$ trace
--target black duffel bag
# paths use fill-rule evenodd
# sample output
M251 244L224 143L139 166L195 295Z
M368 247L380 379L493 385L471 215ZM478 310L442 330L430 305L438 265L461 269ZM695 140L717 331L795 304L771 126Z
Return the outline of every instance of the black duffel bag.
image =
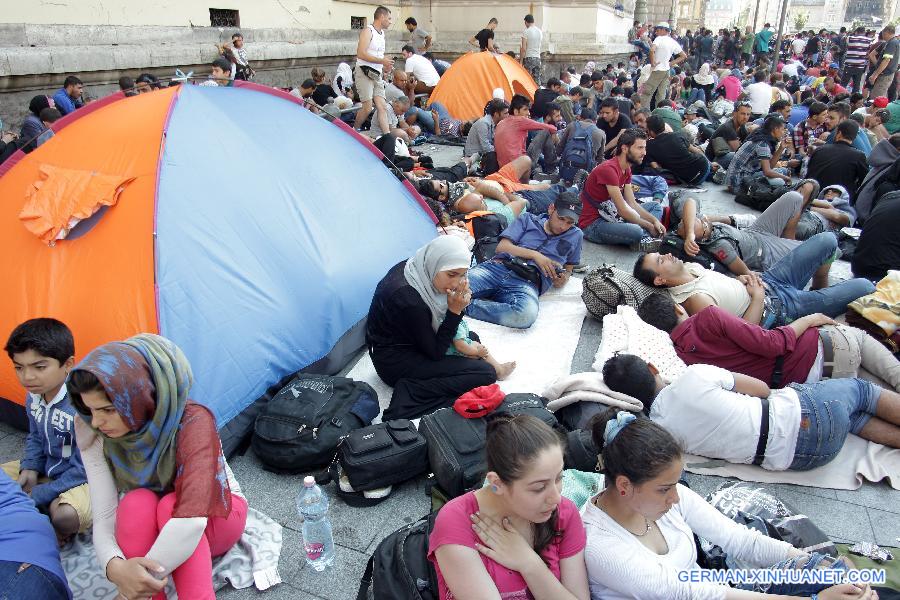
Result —
M413 478L428 471L429 466L426 440L416 429L412 422L406 419L398 419L372 425L351 431L339 448L338 459L342 471L355 491L366 491L393 485Z
M327 467L332 463L341 439L352 431L369 424L379 412L377 393L367 384L342 377L300 374L274 396L256 419L251 445L266 470L288 473L309 472Z
M738 190L736 190L735 202L742 205L747 206L756 210L763 211L767 208L785 193L794 189L792 186L780 185L781 186L772 185L765 176L759 175L748 179L741 183Z
M419 429L428 444L428 459L437 484L449 500L468 491L482 486L487 470L484 448L486 439L486 421L491 416L468 419L461 416L452 408L442 408L421 418ZM540 419L552 427L559 427L554 414L546 408L546 400L540 396L528 393L513 393L507 395L493 413L528 414Z

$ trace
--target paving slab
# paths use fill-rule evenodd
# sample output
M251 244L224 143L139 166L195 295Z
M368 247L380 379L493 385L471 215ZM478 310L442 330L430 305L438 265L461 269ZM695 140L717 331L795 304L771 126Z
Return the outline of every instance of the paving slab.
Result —
M875 536L873 541L878 544L884 546L900 547L900 520L896 512L890 512L874 509L868 509L867 511L872 528L874 531Z

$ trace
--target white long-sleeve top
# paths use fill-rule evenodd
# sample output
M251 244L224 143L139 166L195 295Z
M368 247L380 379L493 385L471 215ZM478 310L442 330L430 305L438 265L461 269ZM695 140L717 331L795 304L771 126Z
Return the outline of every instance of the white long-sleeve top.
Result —
M688 488L678 485L679 502L656 522L668 546L668 552L663 555L656 554L594 504L594 497L582 508L582 518L586 528L587 542L585 557L592 599L615 600L633 599L646 600L724 600L727 586L710 583L679 582L678 572L699 569L693 533L722 547L727 553L758 567L767 567L787 558L792 546L785 542L772 539L730 520Z
M93 515L93 540L99 563L104 569L113 558L125 558L115 538L116 515L120 497L111 471L103 453L103 440L78 417L76 421L76 437L88 479ZM207 525L207 517L172 518L164 525L153 545L146 556L164 566L166 576L187 560L194 552ZM243 496L240 487L226 461L225 471L232 496Z

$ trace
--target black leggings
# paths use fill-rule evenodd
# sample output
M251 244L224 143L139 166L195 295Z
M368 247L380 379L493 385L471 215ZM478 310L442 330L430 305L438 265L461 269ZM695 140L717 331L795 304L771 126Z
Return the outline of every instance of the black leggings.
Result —
M372 358L376 371L384 382L394 387L392 399L382 418L386 421L399 418L414 419L444 407L451 406L459 396L475 388L496 382L496 373L493 367L483 360L451 355L444 356L435 361L413 350L382 348L373 351Z

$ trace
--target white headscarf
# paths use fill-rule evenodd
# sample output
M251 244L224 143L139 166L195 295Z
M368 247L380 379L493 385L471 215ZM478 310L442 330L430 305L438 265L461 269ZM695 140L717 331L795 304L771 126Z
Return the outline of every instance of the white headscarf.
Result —
M432 313L432 327L436 333L444 319L448 308L446 291L436 289L433 283L434 276L441 271L470 268L472 256L464 240L454 236L440 235L418 250L414 256L407 261L404 271L405 279L419 294Z
M710 66L708 63L704 63L700 68L698 73L692 77L696 81L698 85L704 86L708 85L712 85L714 82L713 77L710 72Z
M341 96L347 95L345 92L351 88L353 84L353 72L349 64L342 62L338 65L332 85L332 89L336 95ZM339 85L338 81L339 76L341 80Z

